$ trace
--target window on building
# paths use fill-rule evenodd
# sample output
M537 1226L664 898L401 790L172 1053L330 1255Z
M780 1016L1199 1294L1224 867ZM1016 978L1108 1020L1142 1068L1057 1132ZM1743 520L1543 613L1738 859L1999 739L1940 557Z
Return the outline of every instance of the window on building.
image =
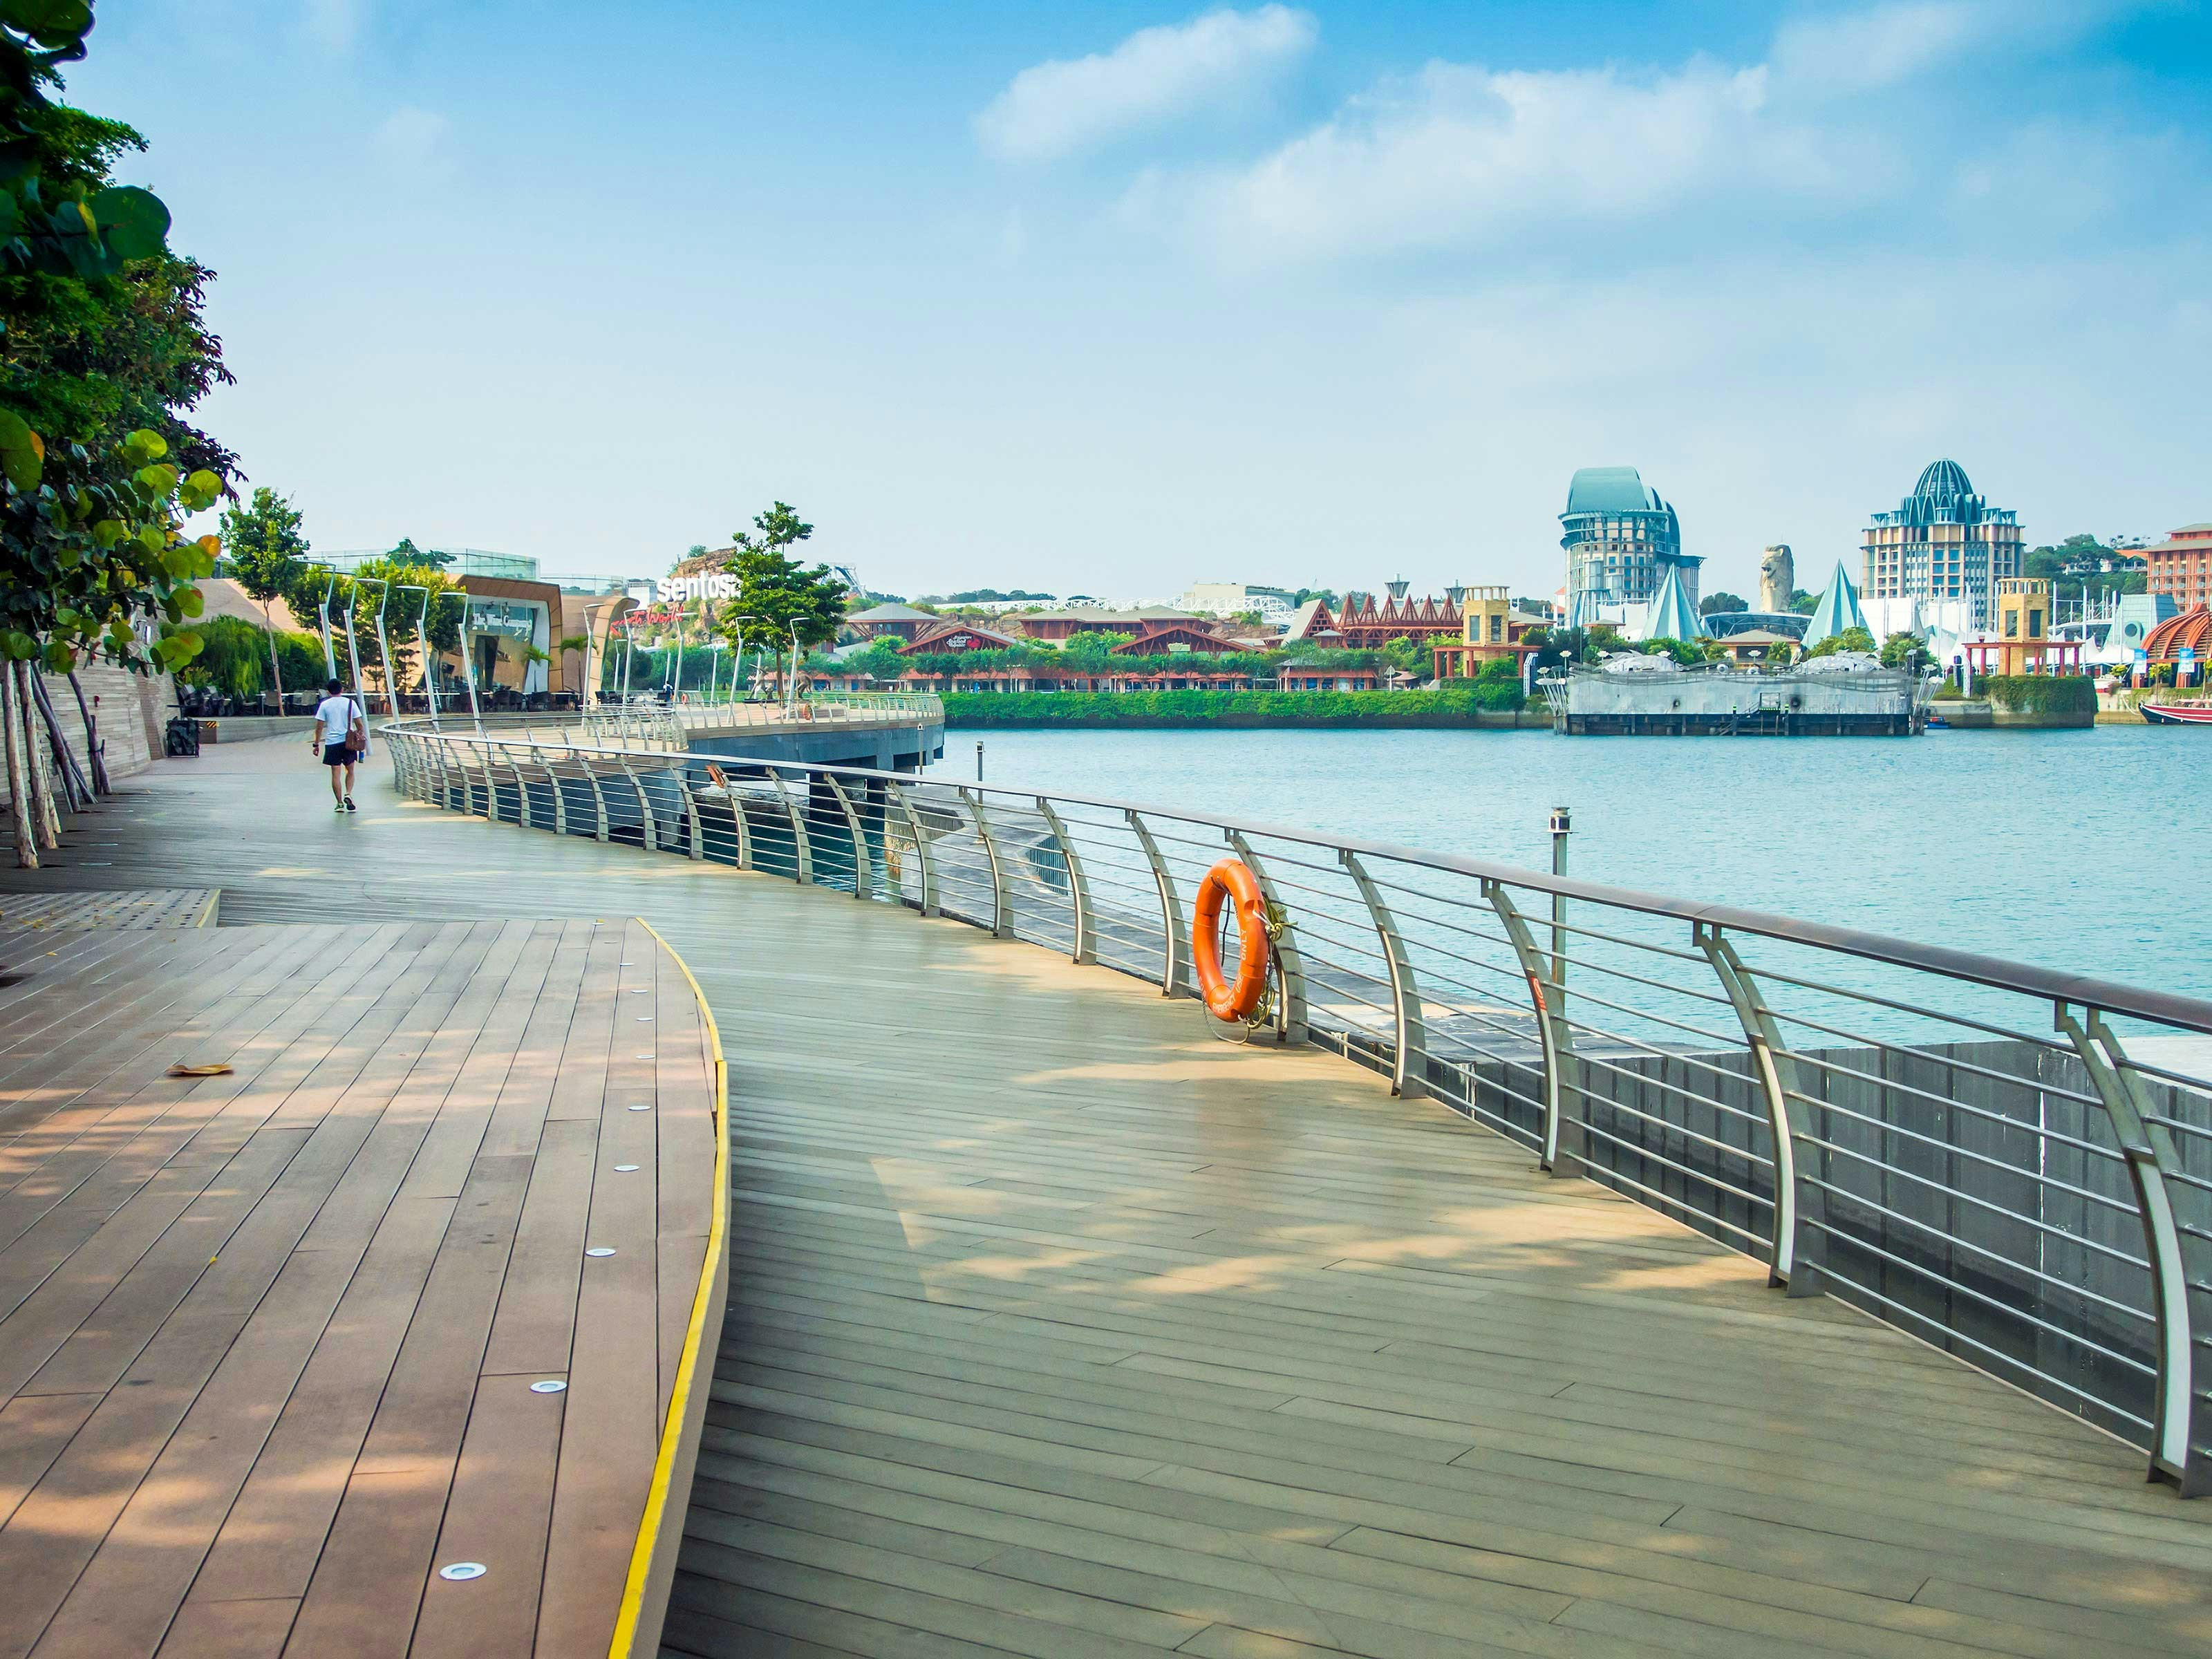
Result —
M2003 632L2007 638L2018 638L2020 613L2015 610L2007 610L2003 614Z

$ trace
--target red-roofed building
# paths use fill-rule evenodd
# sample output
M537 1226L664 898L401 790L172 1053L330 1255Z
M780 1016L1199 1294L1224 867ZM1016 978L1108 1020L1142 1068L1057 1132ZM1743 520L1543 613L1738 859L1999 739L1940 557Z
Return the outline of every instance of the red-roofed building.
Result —
M1194 621L1159 621L1139 623L1141 631L1127 641L1112 648L1112 655L1156 655L1189 653L1219 654L1234 652L1243 648L1238 642L1220 634L1205 623Z
M1334 611L1323 601L1310 601L1300 611L1289 641L1312 641L1336 647L1358 649L1379 648L1399 638L1409 638L1419 643L1437 642L1461 635L1463 618L1460 604L1452 597L1435 597L1415 600L1392 594L1378 607L1370 594L1354 593L1347 598L1340 610Z
M1012 648L1018 642L1012 636L971 622L944 618L920 629L899 647L902 656Z

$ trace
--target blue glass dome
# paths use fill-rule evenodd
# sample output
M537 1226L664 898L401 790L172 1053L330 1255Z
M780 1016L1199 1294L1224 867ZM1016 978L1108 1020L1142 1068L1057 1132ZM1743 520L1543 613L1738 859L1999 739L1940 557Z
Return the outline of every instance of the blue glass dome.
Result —
M1943 459L1934 462L1923 470L1914 492L1915 497L1943 507L1972 496L1973 493L1971 483L1962 468L1953 460Z

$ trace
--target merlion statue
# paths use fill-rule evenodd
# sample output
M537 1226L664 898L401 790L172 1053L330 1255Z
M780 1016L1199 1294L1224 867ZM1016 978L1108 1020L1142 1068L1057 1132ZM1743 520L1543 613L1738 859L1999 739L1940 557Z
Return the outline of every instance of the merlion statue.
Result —
M1786 544L1766 547L1760 564L1759 610L1770 614L1788 614L1796 589L1792 550Z

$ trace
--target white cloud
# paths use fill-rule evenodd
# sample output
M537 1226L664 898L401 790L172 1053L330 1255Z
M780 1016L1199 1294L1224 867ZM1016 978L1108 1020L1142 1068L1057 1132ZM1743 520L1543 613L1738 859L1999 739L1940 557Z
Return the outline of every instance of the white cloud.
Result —
M1073 60L1051 60L1022 70L973 121L976 137L986 150L1001 159L1028 161L1054 159L1221 105L1247 102L1310 49L1317 36L1317 23L1310 14L1271 3L1251 11L1217 10L1183 24L1140 29L1108 52Z
M410 106L393 110L378 127L371 141L372 152L392 170L406 173L442 174L451 168L446 145L453 124L444 114Z
M1256 244L1275 252L1304 255L1382 252L1455 243L1519 227L1602 218L1632 222L1726 182L1794 190L1837 191L1851 187L1818 149L1771 118L1765 69L1732 69L1700 58L1678 72L1640 78L1614 69L1557 72L1498 71L1437 63L1350 103L1333 119L1249 167L1178 181L1190 193L1181 204L1157 175L1132 197L1139 211L1147 202L1183 208L1200 235L1228 249Z
M2029 9L1991 0L1892 0L1887 3L1794 22L1781 29L1765 61L1738 66L1701 56L1668 70L1620 66L1530 71L1437 62L1350 99L1330 119L1248 164L1154 168L1137 179L1120 205L1124 220L1189 237L1231 263L1381 255L1446 248L1558 250L1616 264L1641 230L1671 252L1698 234L1791 233L1816 220L1845 223L1854 211L1875 204L1932 204L1976 187L1958 172L1964 156L2014 125L2002 106L1966 113L1983 82L1972 72L1998 57L2052 50L2129 7L2130 0L2052 0ZM2081 167L2057 153L2047 157L2060 195L2078 201L2094 180L2067 184Z

